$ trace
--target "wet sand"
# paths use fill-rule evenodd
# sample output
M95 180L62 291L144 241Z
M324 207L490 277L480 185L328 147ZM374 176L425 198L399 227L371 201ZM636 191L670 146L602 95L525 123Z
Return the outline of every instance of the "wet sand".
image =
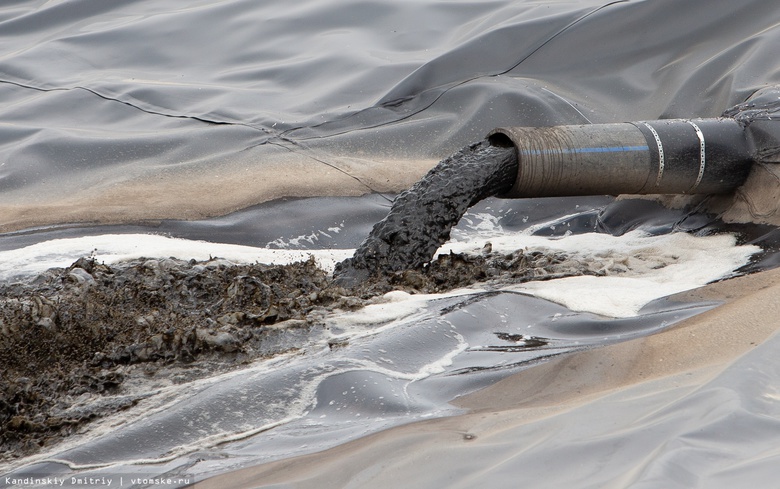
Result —
M557 358L500 381L487 388L456 400L456 404L471 411L465 415L411 424L369 436L323 452L244 469L211 478L195 485L199 488L222 487L246 488L251 487L472 487L481 483L500 485L509 472L519 482L527 472L529 482L540 469L529 462L545 456L539 446L552 445L565 459L565 442L556 443L557 436L607 423L613 430L625 411L638 404L651 406L639 421L646 422L669 406L679 410L675 401L697 391L773 336L778 327L777 318L780 314L780 270L772 270L715 283L670 297L680 301L717 300L725 304L689 319L659 334ZM639 472L632 474L614 474L615 478L626 477L624 482L640 476ZM544 433L551 426L566 426L568 431ZM690 416L707 418L708 413L693 409ZM572 474L584 471L573 459ZM562 475L551 473L550 480L561 480ZM606 444L611 432L601 433Z
M37 192L7 192L0 196L0 234L35 227L77 223L108 224L167 219L194 220L223 215L258 204L285 197L340 196L356 196L372 193L396 193L409 187L437 163L435 159L391 159L374 156L370 160L321 152L301 151L295 153L282 149L265 147L248 156L218 160L206 168L196 168L186 165L166 170L163 175L139 172L120 186L109 177L79 192L63 192L47 187Z

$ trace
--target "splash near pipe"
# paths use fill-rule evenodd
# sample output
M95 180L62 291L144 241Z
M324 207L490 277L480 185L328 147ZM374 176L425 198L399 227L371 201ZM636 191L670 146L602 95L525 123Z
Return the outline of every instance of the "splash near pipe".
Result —
M753 161L744 127L732 118L661 120L623 123L546 127L513 127L496 129L487 136L492 145L515 146L518 161L517 176L511 189L498 197L517 198L586 195L651 194L715 194L731 192L745 181Z

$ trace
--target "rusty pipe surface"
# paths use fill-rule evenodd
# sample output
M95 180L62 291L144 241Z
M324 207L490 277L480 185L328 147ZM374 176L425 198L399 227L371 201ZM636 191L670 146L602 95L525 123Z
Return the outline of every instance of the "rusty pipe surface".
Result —
M754 160L744 125L732 118L709 118L705 119L675 119L620 123L543 127L512 127L495 129L487 136L493 145L515 146L517 152L518 168L516 180L511 189L498 197L515 198L582 195L657 194L714 194L731 192L744 182Z

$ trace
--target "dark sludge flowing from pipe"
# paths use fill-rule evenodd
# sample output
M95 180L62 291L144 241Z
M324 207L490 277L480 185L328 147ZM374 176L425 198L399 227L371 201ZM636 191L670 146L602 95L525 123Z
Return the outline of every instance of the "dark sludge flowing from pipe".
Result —
M469 146L441 162L420 181L397 197L387 217L376 225L354 255L336 266L333 277L337 286L354 287L373 277L424 266L449 238L450 231L470 206L487 197L522 198L586 195L651 194L729 194L745 182L754 163L779 163L780 157L780 87L768 86L754 93L745 102L725 111L722 117L703 119L676 119L572 126L496 128L484 141Z
M451 156L443 160L422 179L396 197L387 217L375 225L370 234L358 248L353 256L336 265L334 273L335 283L345 287L353 287L373 276L422 267L449 238L452 227L457 224L469 207L488 197L501 194L509 190L515 182L518 169L517 152L511 144L485 140L468 146Z

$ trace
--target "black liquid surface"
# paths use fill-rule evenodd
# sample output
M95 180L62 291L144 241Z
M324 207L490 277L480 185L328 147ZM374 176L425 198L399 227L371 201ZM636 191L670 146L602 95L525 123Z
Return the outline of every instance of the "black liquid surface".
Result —
M357 250L354 256L338 264L334 272L334 277L340 285L353 286L372 276L419 267L430 261L437 249L449 239L451 229L460 219L469 207L483 199L506 191L512 186L517 174L517 159L514 147L493 145L486 140L469 146L442 161L423 178L409 189L398 195L387 217L375 225L370 234Z

